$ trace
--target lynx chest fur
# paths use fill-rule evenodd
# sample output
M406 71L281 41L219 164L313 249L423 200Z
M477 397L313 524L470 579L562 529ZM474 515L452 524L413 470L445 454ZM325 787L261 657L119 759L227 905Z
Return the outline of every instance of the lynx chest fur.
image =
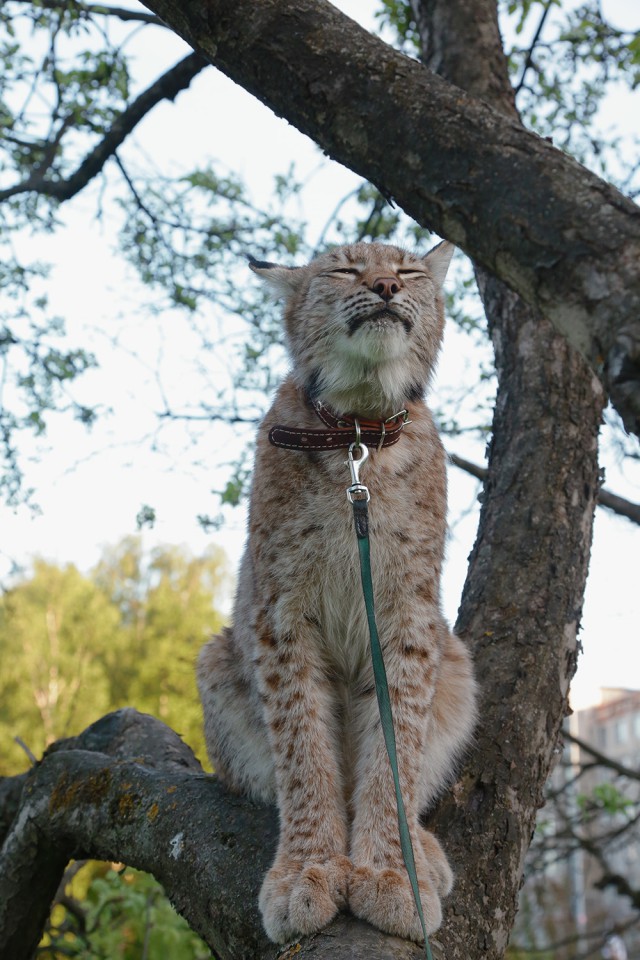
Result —
M441 290L453 248L442 243L423 258L390 246L360 243L330 251L300 269L253 262L251 268L285 298L284 324L292 365L258 433L247 546L240 570L233 625L204 647L197 667L208 749L215 769L230 787L278 803L280 834L277 855L261 889L260 905L267 934L278 942L319 929L344 908L384 930L420 940L421 929L399 848L392 778L378 721L351 509L344 492L350 477L345 464L349 431L366 427L374 439L363 477L371 492L370 527L376 611L394 713L401 780L415 852L427 928L436 930L441 918L441 898L451 888L452 873L438 840L419 824L420 814L446 784L474 725L475 693L470 659L464 645L450 632L440 610L439 584L446 523L445 467L442 447L424 398L441 343L444 320Z
M261 585L279 632L293 630L300 617L311 618L319 627L317 638L327 667L340 679L369 682L367 632L352 515L345 491L349 481L345 450L304 453L273 448L265 432L259 441L255 468L269 478L255 490L250 515L249 537L254 553L253 564L262 568ZM406 433L399 442L379 451L372 450L363 474L375 498L371 506L371 535L375 545L373 567L379 617L386 610L400 616L395 599L400 588L410 599L431 597L434 604L443 547L445 504L443 453L427 409L409 402ZM317 430L318 418L293 382L285 384L270 414L276 420ZM412 602L402 615L411 616Z

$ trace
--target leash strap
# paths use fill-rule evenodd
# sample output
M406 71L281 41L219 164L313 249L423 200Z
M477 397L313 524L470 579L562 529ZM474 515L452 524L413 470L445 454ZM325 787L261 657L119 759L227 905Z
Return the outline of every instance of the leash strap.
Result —
M413 848L400 786L395 735L386 671L375 618L373 586L371 570L368 512L369 491L359 480L359 470L369 455L365 445L360 443L360 458L354 461L353 454L356 444L352 444L349 450L349 460L345 463L350 467L353 482L346 492L352 505L358 545L362 585L369 631L373 671L382 731L394 781L401 851L411 886L424 937L425 953L427 960L433 960L428 940L420 896Z

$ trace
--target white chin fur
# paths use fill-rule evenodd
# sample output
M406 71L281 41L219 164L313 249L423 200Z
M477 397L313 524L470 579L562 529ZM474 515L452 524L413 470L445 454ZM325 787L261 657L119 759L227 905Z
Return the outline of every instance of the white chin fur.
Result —
M341 336L339 341L336 345L345 356L352 357L357 357L364 361L377 362L392 360L405 356L408 350L407 335L401 323L390 321L377 323L373 322L362 325L350 336Z
M349 412L365 412L374 407L381 410L400 409L404 404L406 397L406 363L400 358L395 358L386 351L385 362L380 362L378 357L370 359L362 355L362 351L335 357L333 361L321 367L321 379L323 390L321 399L334 409Z

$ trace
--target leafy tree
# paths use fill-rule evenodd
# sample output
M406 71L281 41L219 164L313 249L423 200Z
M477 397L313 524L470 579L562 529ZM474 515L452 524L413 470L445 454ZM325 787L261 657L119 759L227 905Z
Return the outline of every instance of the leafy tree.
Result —
M165 0L151 0L154 15L73 4L11 4L51 37L46 54L22 68L27 81L21 107L7 110L9 185L1 196L25 223L25 210L50 221L54 207L113 159L135 208L122 234L145 279L164 290L171 301L193 312L209 291L220 300L230 291L223 253L251 229L236 215L249 209L232 180L205 169L175 185L137 183L119 150L141 97L130 97L110 41L86 52L83 78L59 60L68 38L88 34L101 19L126 17L161 30L156 14L199 52L181 63L189 79L210 61L312 137L326 151L375 184L378 192L361 194L370 211L358 214L362 236L389 236L401 224L382 202L391 198L423 228L435 229L471 255L495 353L497 392L478 537L470 562L457 628L473 647L483 691L482 726L459 783L433 817L461 869L440 937L447 958L500 958L506 948L528 845L561 725L577 654L577 635L590 547L592 515L599 483L595 443L607 391L629 430L639 430L638 213L633 203L551 144L527 131L516 111L515 91L524 121L596 167L604 159L603 142L588 125L610 77L637 79L638 39L611 28L594 3L556 18L555 3L508 3L523 41L533 17L539 18L529 41L506 51L501 40L495 3L488 0L418 0L385 4L387 26L399 31L388 44L366 34L328 5L314 0L208 1L196 8ZM34 816L50 869L40 871L44 894L33 888L0 917L12 948L29 949L14 924L27 907L41 917L64 858L58 838L69 833L65 803L72 781L74 839L102 857L119 847L119 856L160 876L185 915L212 945L231 944L237 955L269 956L254 913L255 887L268 856L274 819L266 812L221 795L214 780L206 786L185 757L188 775L166 756L153 772L123 758L121 741L109 737L110 726L125 723L130 758L140 756L137 737L143 722L121 713L79 740L100 755L80 757L77 745L61 744L34 774L31 789L56 800L46 822ZM244 420L277 350L272 314L241 304L259 345L245 353L236 416ZM309 948L318 956L395 949L388 942L341 919ZM305 252L297 235L279 232L271 211L252 211L271 256ZM51 127L25 135L29 88L39 82L54 92ZM18 855L25 834L14 828L6 849L7 876L32 877L37 856ZM149 814L179 781L181 798L150 835ZM170 843L187 820L195 838L182 860ZM220 287L200 283L198 270L218 256ZM225 881L211 916L211 857ZM189 231L179 212L192 200L204 219ZM634 171L622 167L608 178L635 192ZM86 114L92 121L75 132L72 121ZM35 163L19 166L24 151L38 154ZM221 414L214 403L200 411L208 419ZM397 53L401 45L433 69ZM108 811L127 810L124 825ZM112 114L104 104L104 89L111 91ZM95 83L98 91L89 104L83 98ZM159 751L168 733L155 731ZM586 61L587 76L574 68Z
M0 640L5 664L0 681L0 774L9 775L25 766L24 749L37 756L56 740L77 732L111 709L133 702L171 724L204 756L202 724L194 676L193 658L208 635L222 624L215 606L224 572L223 554L214 547L198 558L177 547L156 548L146 556L140 537L131 537L107 551L90 577L83 576L72 564L62 568L41 560L35 561L33 573L0 599ZM160 960L170 951L172 957L197 960L211 954L169 905L158 882L129 870L125 875L89 864L78 874L75 867L61 887L38 954L45 957L132 958L142 955Z
M222 626L222 618L215 605L224 579L224 559L221 551L213 546L201 557L192 557L179 547L157 547L146 557L140 538L130 537L106 553L93 574L96 582L119 610L121 619L118 642L103 651L103 668L110 687L110 708L133 704L153 714L178 731L203 759L205 754L202 732L202 721L195 681L194 664L199 650L208 637Z
M52 960L72 956L80 960L138 960L141 956L151 960L162 960L169 955L174 960L209 960L211 954L207 947L188 927L185 921L174 911L164 895L161 886L150 876L137 871L111 866L75 862L67 871L45 934L38 950L38 956Z
M83 575L71 564L62 569L42 560L35 561L33 573L4 594L0 601L0 637L5 663L0 680L0 742L3 751L0 772L6 775L25 767L25 756L15 736L37 757L54 741L79 731L109 710L133 704L173 725L204 758L202 726L194 675L194 660L205 639L223 622L216 606L224 574L224 560L217 547L198 558L177 547L156 548L147 557L140 538L131 537L107 551L90 578Z
M4 667L0 679L0 742L2 746L2 773L6 775L24 767L26 757L14 739L18 735L34 755L41 755L45 747L54 741L84 727L112 706L108 681L101 658L117 638L119 622L118 610L98 587L71 565L62 569L37 559L32 577L17 585L0 599L0 633Z

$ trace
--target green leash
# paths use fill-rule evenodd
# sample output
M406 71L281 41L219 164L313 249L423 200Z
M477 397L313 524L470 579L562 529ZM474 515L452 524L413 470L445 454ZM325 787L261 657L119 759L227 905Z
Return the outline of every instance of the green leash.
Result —
M368 504L370 497L368 488L359 481L359 471L368 457L368 448L359 440L349 446L348 460L344 463L349 466L353 483L347 488L347 497L352 505L359 552L361 577L370 638L373 672L382 730L394 782L401 849L422 929L427 960L433 960L428 940L420 896L413 848L399 781L396 743L386 671L375 619L373 587L370 560L370 545L368 523ZM355 449L360 450L360 456L356 461L352 455Z

